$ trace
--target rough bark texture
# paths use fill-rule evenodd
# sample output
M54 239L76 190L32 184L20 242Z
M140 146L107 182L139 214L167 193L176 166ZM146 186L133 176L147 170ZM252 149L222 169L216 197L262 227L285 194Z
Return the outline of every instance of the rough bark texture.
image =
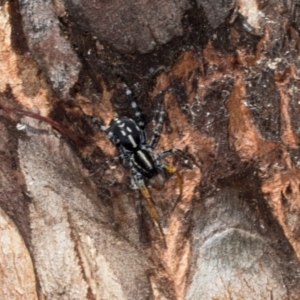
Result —
M272 0L206 1L70 1L11 0L1 2L0 17L0 220L0 299L188 299L299 299L300 245L300 153L299 12L299 4L295 1ZM175 147L183 150L187 154L169 158L184 177L183 196L173 212L171 211L179 193L176 177L164 178L163 189L148 186L157 208L167 244L166 249L161 235L151 219L140 194L130 188L130 171L119 163L105 168L105 161L118 153L105 134L99 131L90 119L92 115L107 125L116 114L135 118L126 92L127 86L131 89L145 119L148 137L152 135L156 112L162 102L165 108L166 120L156 153ZM37 118L28 117L26 111Z

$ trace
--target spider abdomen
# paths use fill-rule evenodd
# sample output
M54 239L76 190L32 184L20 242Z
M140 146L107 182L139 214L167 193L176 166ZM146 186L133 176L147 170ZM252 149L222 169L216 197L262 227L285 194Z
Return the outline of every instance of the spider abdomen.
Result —
M141 144L141 131L135 121L127 117L119 117L121 118L116 118L111 121L109 125L109 133L110 131L117 142L128 152L133 152L137 150L140 146Z

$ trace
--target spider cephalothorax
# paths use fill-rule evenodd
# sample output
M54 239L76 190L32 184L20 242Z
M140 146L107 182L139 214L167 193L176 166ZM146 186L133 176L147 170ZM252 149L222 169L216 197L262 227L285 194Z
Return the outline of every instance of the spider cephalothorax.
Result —
M176 174L180 190L180 198L182 191L182 178L179 172L177 172L174 166L169 163L163 162L162 159L181 150L173 148L155 155L154 150L158 142L161 132L165 115L163 107L158 111L158 122L154 131L154 133L149 143L147 143L146 135L144 126L145 125L141 117L141 113L138 109L136 102L132 101L131 106L135 111L136 121L127 117L120 117L112 119L110 123L107 127L103 126L94 118L93 120L102 130L106 132L112 143L117 147L119 154L114 160L121 159L124 166L131 168L131 182L133 186L138 188L147 202L147 206L150 213L155 222L158 226L162 234L163 234L159 221L158 214L152 200L148 189L145 183L145 179L150 179L159 174L165 172L173 174L174 172ZM131 95L131 91L127 89L127 95Z

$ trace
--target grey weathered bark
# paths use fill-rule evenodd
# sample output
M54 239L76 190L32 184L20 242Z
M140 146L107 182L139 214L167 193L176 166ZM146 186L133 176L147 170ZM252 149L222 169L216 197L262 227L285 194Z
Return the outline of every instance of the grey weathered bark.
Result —
M299 235L300 200L299 141L300 134L299 53L299 4L295 1L186 1L70 1L13 0L2 2L0 13L0 109L0 183L0 299L269 299L299 299L300 252ZM184 177L183 196L174 211L171 211L179 192L176 176L165 179L162 190L149 186L159 212L167 246L144 206L140 217L138 203L144 203L142 197L130 188L130 170L118 164L104 169L103 163L118 153L105 134L97 130L90 119L94 115L106 124L116 115L133 116L125 84L131 89L147 123L147 134L151 135L156 110L162 102L166 112L166 121L156 152L175 147L188 153L183 157L170 158ZM26 116L25 110L34 114L39 120Z

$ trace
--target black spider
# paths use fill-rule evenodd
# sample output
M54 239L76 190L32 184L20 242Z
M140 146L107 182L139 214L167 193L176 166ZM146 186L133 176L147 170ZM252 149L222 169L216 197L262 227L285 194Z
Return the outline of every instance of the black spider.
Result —
M175 148L156 154L153 152L158 142L161 132L164 120L165 113L162 106L158 113L158 122L154 131L154 133L149 143L147 141L145 130L145 125L142 119L140 111L138 109L136 102L132 100L131 106L135 111L135 116L137 121L127 117L119 117L112 119L110 123L107 127L102 125L96 118L93 118L93 122L98 125L101 130L107 133L108 136L112 143L118 148L119 155L111 160L115 161L121 159L124 166L131 168L131 184L139 189L146 200L148 209L151 215L164 237L162 229L159 222L158 214L148 189L145 183L145 179L150 179L164 171L170 174L176 174L180 190L180 194L174 206L181 197L183 182L180 174L173 165L162 161L162 159L168 156L181 151ZM127 90L126 94L131 97L131 91Z

